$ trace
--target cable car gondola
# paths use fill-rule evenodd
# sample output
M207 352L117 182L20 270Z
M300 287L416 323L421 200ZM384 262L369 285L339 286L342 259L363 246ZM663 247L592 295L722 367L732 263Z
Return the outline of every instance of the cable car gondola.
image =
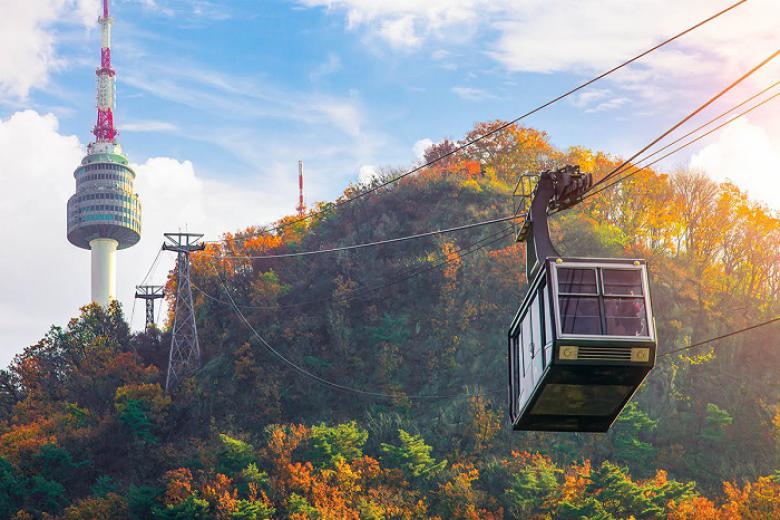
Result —
M565 209L576 203L591 185L591 176L580 173L578 167L568 166L560 169L541 173L531 197L530 209L517 241L526 241L526 270L529 282L528 291L509 328L509 401L510 415L514 430L586 432L604 432L608 429L654 365L656 340L646 265L642 259L563 258L559 256L550 241L547 223L548 211Z

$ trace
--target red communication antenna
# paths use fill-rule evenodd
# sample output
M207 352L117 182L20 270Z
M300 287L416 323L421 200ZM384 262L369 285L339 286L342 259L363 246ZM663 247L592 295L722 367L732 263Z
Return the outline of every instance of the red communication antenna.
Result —
M303 187L303 163L300 159L298 162L299 176L299 202L297 208L299 216L304 216L306 211L306 207L304 202Z
M111 65L111 25L112 21L109 15L109 0L102 0L103 12L99 20L101 27L101 66L96 70L98 86L97 91L97 122L93 130L97 142L114 142L117 132L114 125L113 114L115 106L115 73Z

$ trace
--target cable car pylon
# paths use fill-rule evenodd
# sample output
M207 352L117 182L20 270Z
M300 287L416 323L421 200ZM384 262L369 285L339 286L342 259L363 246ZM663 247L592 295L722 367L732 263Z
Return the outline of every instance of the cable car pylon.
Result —
M515 206L516 213L527 212L528 216L518 230L517 241L526 241L526 270L529 288L510 326L508 337L509 363L509 401L510 415L514 430L586 432L604 432L608 429L654 365L656 348L656 338L645 260L638 259L561 258L549 238L548 214L566 209L580 202L592 185L592 175L580 172L579 166L566 166L534 175L522 174L514 191L521 203Z
M174 319L168 369L165 388L167 394L172 392L182 379L193 374L200 364L200 352L194 312L190 279L190 252L205 250L205 244L201 242L203 234L185 233L164 233L167 242L162 245L163 250L176 251L177 257L176 297L174 311Z
M136 287L135 298L145 300L146 313L145 326L145 332L150 332L155 326L154 300L165 298L165 286L145 285L140 285Z

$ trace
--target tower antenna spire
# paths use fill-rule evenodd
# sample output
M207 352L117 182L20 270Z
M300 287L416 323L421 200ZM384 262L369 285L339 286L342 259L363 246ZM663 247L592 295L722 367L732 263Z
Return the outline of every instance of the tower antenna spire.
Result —
M88 152L74 172L76 183L76 192L68 201L67 212L68 240L79 248L91 250L92 301L107 307L116 297L116 252L134 245L140 240L141 228L141 205L133 186L136 175L116 139L117 132L114 125L115 97L115 73L111 64L111 30L112 20L109 13L109 0L102 0L102 13L98 20L101 27L101 62L96 71L97 81L97 122L92 131L96 140L88 145Z
M303 216L306 211L306 207L304 202L303 185L303 161L299 159L298 163L299 177L299 202L297 208L299 216Z
M98 20L101 26L101 65L96 71L97 79L97 122L93 130L97 142L113 142L117 134L114 124L115 96L115 77L116 73L113 69L111 63L111 30L112 20L109 14L109 0L103 0L102 4L103 8L102 16Z

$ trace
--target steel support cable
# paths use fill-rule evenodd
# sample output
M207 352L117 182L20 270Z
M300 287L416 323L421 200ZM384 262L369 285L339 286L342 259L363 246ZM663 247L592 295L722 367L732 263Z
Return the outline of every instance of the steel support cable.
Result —
M713 133L776 98L780 95L780 93L776 93L714 128L690 141L678 147L648 164L636 169L623 177L595 191L588 193L583 200L596 195L604 191L663 160ZM642 159L637 166L646 160L688 136L720 119L764 93L780 83L780 80L766 88L693 130L675 141ZM319 301L306 303L319 303Z
M438 231L434 231L386 240L336 248L274 255L249 255L243 256L237 255L220 257L228 259L270 259L303 256L362 248L410 240L440 234L511 220L516 217L511 216L498 219L490 220ZM677 148L649 164L632 172L619 181L604 187L600 190L588 194L585 198L595 195L638 172L649 167L718 130L724 126L745 115L780 95L780 93L771 96L704 134ZM682 136L656 151L646 156L634 166L638 166L645 161L720 119L778 85L780 81L777 81L771 85Z
M657 356L659 358L669 356L684 351L699 347L746 332L773 324L780 321L780 315L769 320L748 326L744 328L729 332L725 334L712 338L695 343L666 352Z
M443 233L510 220L514 217L505 217L505 218L486 221L441 231L437 231L371 243L361 244L330 249L278 255L244 256L228 256L222 258L242 258L246 259L271 258L294 256L300 256L351 249L355 249L388 243L397 242ZM590 193L584 198L589 198L607 189L637 173L663 160L702 139L779 96L780 93L776 93L716 127L644 166L639 168L613 183L603 187L599 190ZM674 141L640 160L636 167L648 159L725 116L779 84L779 80L768 87L757 93ZM208 297L225 304L226 302L219 300L208 294L203 294ZM256 308L248 306L241 306L245 308Z
M314 250L299 252L277 254L261 255L225 255L220 257L220 259L268 259L300 257L351 250L359 249L397 243L465 230L479 227L508 221L523 217L525 215L511 215L496 219L478 222L441 230L437 230L418 234L372 242L356 244L326 249Z
M778 85L780 85L780 79L760 91L720 114L667 144L650 154L642 158L636 165L636 166L660 153L715 122L719 120L769 91ZM771 99L776 96L773 96L768 99Z
M697 115L763 67L780 54L780 48L771 54L737 79L690 113L630 157L624 161L605 176L593 185L591 189L595 188L617 175L621 173L629 166L632 161L672 133L681 126Z
M240 308L258 310L284 310L298 308L319 303L333 302L338 303L365 298L362 293L374 292L397 284L437 269L452 262L455 258L447 258L447 254L439 257L438 263L415 270L409 274L379 285L357 288L350 291L345 295L338 298L328 297L280 306L259 306L241 305ZM513 229L509 228L489 235L467 246L458 249L453 253L463 253L461 257L468 256L505 238L513 233ZM190 283L196 290L212 301L226 305L232 304L220 299L206 292L195 284ZM501 235L493 240L486 242L497 235Z
M219 275L215 267L215 272L221 283L226 296L230 299L230 303L235 313L244 324L269 352L300 374L325 386L334 389L371 397L394 399L446 399L467 396L481 395L478 393L439 394L423 395L409 395L401 393L394 394L381 392L371 391L340 384L312 373L289 359L271 345L255 328L247 319L240 309L236 304L225 283Z
M642 171L650 167L685 148L695 143L708 136L765 104L778 97L780 93L776 93L717 126L689 141L681 145L670 152L641 167L634 170L595 191L591 191L584 196L582 200L585 200L615 186ZM639 162L644 162L649 156Z
M245 325L266 349L300 374L328 387L335 389L372 397L396 399L445 399L465 396L488 395L506 392L506 389L493 390L488 392L420 395L392 394L365 390L344 385L331 381L315 374L296 364L271 346L269 342L261 335L256 330L237 306L226 285L215 268L218 277L234 311ZM657 356L659 358L669 356L684 351L699 347L769 325L780 321L780 316L718 336L675 349Z
M591 85L609 75L639 60L649 54L682 37L747 2L747 0L740 0L648 49L587 81L532 109L508 122L501 125L462 144L432 160L425 163L376 186L361 192L354 196L334 203L330 208L312 212L304 216L266 229L261 232L270 232L280 230L340 207L381 189L434 164L502 131L528 117ZM241 241L250 237L241 237Z
M163 249L159 249L154 259L140 285L145 285L146 282L155 269L159 261ZM133 302L130 320L131 327L134 320L134 315L136 306L137 298L134 297Z

